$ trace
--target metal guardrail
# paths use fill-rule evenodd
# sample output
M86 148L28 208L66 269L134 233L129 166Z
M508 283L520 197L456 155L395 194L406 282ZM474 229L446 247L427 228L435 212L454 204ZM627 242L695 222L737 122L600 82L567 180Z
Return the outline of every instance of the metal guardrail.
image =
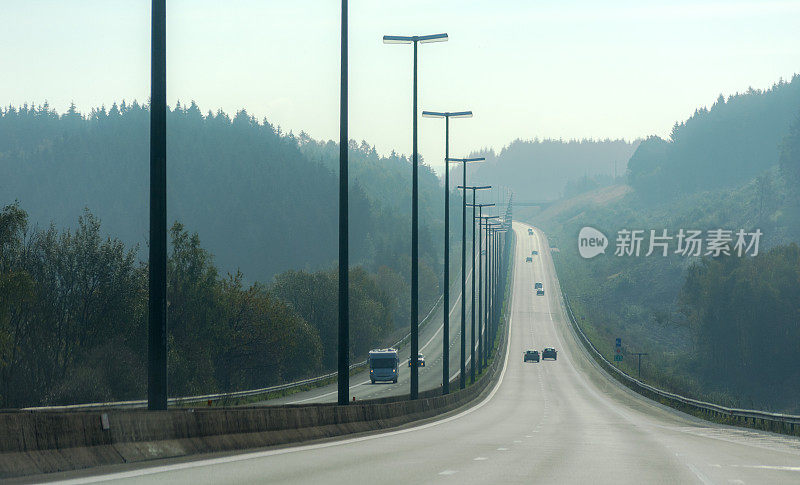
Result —
M642 395L678 405L672 407L683 407L707 416L718 418L725 418L730 422L758 428L790 434L795 434L800 424L800 415L793 415L754 410L731 408L690 398L684 396L659 389L634 378L617 367L605 358L586 336L577 322L566 294L562 293L564 308L572 327L587 350L601 366L628 387Z
M301 380L289 383L281 384L264 388L184 397L174 397L168 399L168 406L177 406L185 404L202 403L257 396L317 383L337 376L339 372L335 371L330 373ZM148 400L133 400L125 401L48 406L21 408L25 411L71 411L97 409L130 409L145 408ZM444 296L440 296L425 317L420 321L420 325L427 323L429 319L442 301ZM410 337L410 332L391 346L397 348L404 344ZM350 365L350 371L366 366L367 360Z

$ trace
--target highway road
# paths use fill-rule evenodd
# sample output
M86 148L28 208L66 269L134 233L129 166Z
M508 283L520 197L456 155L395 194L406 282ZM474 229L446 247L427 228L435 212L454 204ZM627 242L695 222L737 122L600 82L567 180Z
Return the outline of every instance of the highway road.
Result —
M196 484L207 483L300 483L327 484L429 483L488 484L525 483L710 483L731 484L800 483L800 439L708 423L646 400L611 379L589 359L569 329L561 304L558 282L544 235L538 231L528 237L527 226L516 222L517 245L511 310L509 351L498 383L480 402L439 419L395 430L299 446L138 465L123 471L92 471L105 474L76 478L73 483L89 483L108 480L131 483L160 482ZM558 360L523 364L523 350L555 346L559 351ZM546 296L534 296L533 283L543 281ZM523 262L533 249L539 250L532 263Z
M443 334L443 306L441 302L433 310L426 324L420 328L419 339L420 352L425 356L426 366L419 369L419 390L441 389L442 379L443 350L442 346ZM369 377L368 368L350 376L350 397L359 400L401 395L410 393L410 369L407 364L410 353L410 347L407 343L399 351L401 362L397 383L383 382L372 384ZM449 349L451 362L449 368L451 380L458 376L460 367L461 283L460 277L450 286L450 340ZM337 383L334 383L287 396L255 403L259 405L300 404L327 402L336 402L338 395ZM468 259L466 286L468 297L466 302L467 376L469 377L469 366L471 362L469 351L471 331L471 286L472 268ZM457 391L458 383L450 388Z

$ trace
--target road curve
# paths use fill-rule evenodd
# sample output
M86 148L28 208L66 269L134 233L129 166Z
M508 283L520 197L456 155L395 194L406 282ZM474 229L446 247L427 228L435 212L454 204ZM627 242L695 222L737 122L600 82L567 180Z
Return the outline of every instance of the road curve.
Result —
M97 470L89 472L106 474L76 478L72 484L103 481L188 483L310 483L319 484L388 483L456 483L460 484L551 483L800 483L800 439L708 423L646 400L613 381L587 357L568 327L561 305L558 282L544 235L537 230L529 237L526 225L515 223L517 242L508 356L499 382L482 402L447 418L404 429L322 443L230 455L196 458L191 461L164 461L121 471ZM559 350L558 360L523 364L522 354L525 349L552 346ZM546 295L537 298L532 289L535 281L543 281ZM531 263L523 262L533 249L540 250Z
M433 310L425 325L421 327L419 332L420 352L425 356L426 366L419 369L419 391L441 389L443 356L443 306L441 302ZM410 391L410 370L407 365L410 352L409 344L399 349L400 363L398 383L382 382L371 384L368 370L363 370L350 376L350 396L359 400L381 398L390 396L407 395ZM458 376L460 365L461 283L460 273L450 287L450 341L449 345L450 359L449 373L452 379ZM338 395L338 384L334 382L327 385L282 397L257 402L256 405L304 404L330 402L336 402ZM471 286L472 269L468 260L466 285L468 294L466 308L467 376L471 361L469 353L471 330L471 313L472 309ZM451 391L459 389L457 384L451 387Z

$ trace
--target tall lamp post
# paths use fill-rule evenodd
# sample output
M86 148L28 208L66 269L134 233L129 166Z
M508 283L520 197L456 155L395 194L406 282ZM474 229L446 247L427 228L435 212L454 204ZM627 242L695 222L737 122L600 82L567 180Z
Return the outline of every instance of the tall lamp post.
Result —
M349 401L349 271L348 176L348 19L348 9L347 0L342 0L341 11L341 43L340 66L340 137L339 146L340 150L339 197L339 234L338 285L338 371L337 375L338 389L338 405L347 405Z
M488 264L488 252L482 249L483 245L482 236L489 219L496 216L486 216L482 215L482 211L483 207L494 207L495 203L488 203L484 204L476 204L472 207L478 207L479 211L478 219L479 223L479 238L478 245L479 251L478 260L479 264L478 275L478 350L478 359L477 364L480 372L485 364L485 326L486 322L484 308L484 300L486 279L484 276L483 253L486 252L487 262Z
M449 217L450 213L449 204L449 193L450 189L449 176L449 124L450 118L467 118L472 117L472 111L450 112L443 112L423 111L421 116L433 118L444 118L446 126L445 135L445 205L444 212L445 216L444 255L443 329L443 358L442 381L442 394L449 394L449 345L450 341L449 326L449 315L450 311L449 298L450 287L449 272L450 267L449 262L449 242L450 238L449 225Z
M487 358L491 354L493 341L494 312L495 308L495 290L497 281L495 271L497 256L497 231L500 225L496 223L490 223L489 226L490 237L489 235L490 259L488 274L489 282L487 292Z
M502 307L504 292L500 293L505 289L504 268L507 267L504 262L507 256L505 250L506 248L505 243L508 232L507 224L504 219L503 225L496 231L498 235L496 252L497 256L496 269L496 286L495 291L499 298L499 306L495 308L495 312L493 326L493 334L496 336L502 312Z
M486 359L493 349L492 345L494 341L495 313L497 278L496 270L497 266L498 254L497 248L498 232L503 225L493 221L488 224L489 233L488 240L489 251L488 249L489 259L487 274L487 278L489 282L487 285L487 346Z
M475 213L476 201L476 190L488 189L492 186L464 186L465 189L472 189L472 204L466 204L473 208L472 217L472 279L471 277L472 285L471 316L471 323L470 366L470 373L471 383L475 382L475 368L476 364L475 355L475 298L476 294L475 283L476 274L475 269L475 261L476 257L475 252L475 221L476 217Z
M463 189L462 206L462 243L461 266L462 279L461 290L461 326L460 330L461 334L460 343L460 372L459 376L460 386L460 390L466 387L466 316L466 202L467 198L466 189L467 171L466 167L467 163L471 163L484 161L485 157L478 157L474 158L447 158L446 162L462 162L463 174L462 185L457 187ZM474 201L474 191L473 193L473 203ZM473 262L474 260L474 250L473 252ZM484 187L489 189L489 186Z
M447 33L438 34L419 36L395 36L387 35L383 36L383 42L389 44L413 44L413 130L412 151L413 155L412 182L412 250L411 261L412 265L411 298L411 358L410 399L414 400L418 398L418 355L419 351L418 332L418 236L418 163L417 134L417 117L418 113L417 102L417 87L418 43L444 42L448 40Z
M491 345L491 314L493 302L492 297L493 280L494 248L494 227L492 223L487 220L486 226L487 250L486 262L485 307L485 338L485 343L483 357L483 366L486 367Z
M631 353L632 355L636 355L638 359L638 378L641 378L641 357L646 355L650 355L648 353L638 352L636 353Z
M150 115L150 214L149 283L148 316L148 410L167 410L167 230L166 111L166 0L153 0L151 18L151 92Z
M486 365L488 349L488 338L489 322L487 317L489 313L489 308L490 304L488 296L488 289L490 285L489 270L491 259L491 253L490 222L488 218L484 218L483 221L485 238L486 238L484 253L484 269L483 273L484 281L482 292L484 304L482 313L483 323L480 334L482 345L482 352L479 353L480 368L484 369Z

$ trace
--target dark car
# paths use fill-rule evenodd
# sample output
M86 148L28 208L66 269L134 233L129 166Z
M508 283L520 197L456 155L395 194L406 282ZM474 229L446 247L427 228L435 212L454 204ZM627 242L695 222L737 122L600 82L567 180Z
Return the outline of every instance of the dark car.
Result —
M536 350L527 350L524 355L524 362L532 361L535 362L539 362L540 360L540 355L538 351Z
M537 296L543 296L544 294L544 290L540 288L539 290L538 288L536 292Z
M537 255L539 254L537 250L533 250L532 253L532 255Z
M542 289L543 287L543 283L541 282L537 282L536 281L534 289Z
M552 348L545 348L542 353L542 359L551 359L556 360L557 358L557 353L556 349Z
M423 354L418 354L418 367L425 367L425 359ZM408 365L410 368L411 366L411 360L409 360Z
M532 257L527 257L526 260L526 262L532 262Z

